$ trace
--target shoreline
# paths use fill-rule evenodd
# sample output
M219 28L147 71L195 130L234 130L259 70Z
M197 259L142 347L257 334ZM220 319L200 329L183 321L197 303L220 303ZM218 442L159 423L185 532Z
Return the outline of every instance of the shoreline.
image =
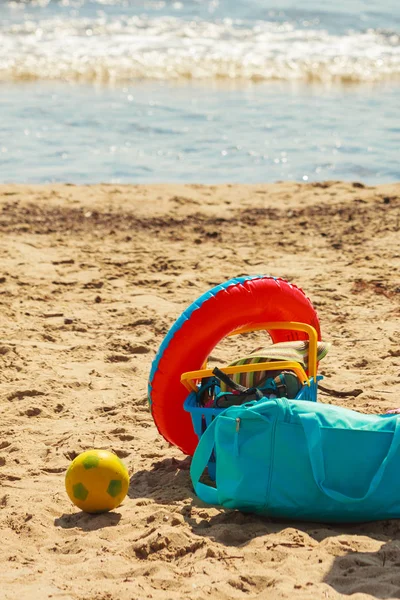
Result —
M369 413L378 413L400 406L399 352L400 183L373 186L355 182L332 181L306 184L287 182L273 184L41 185L0 184L0 483L0 528L2 535L0 584L5 600L47 598L79 600L183 599L263 597L301 600L354 594L356 600L396 596L400 585L394 571L400 558L397 521L346 526L274 521L205 506L193 494L188 471L190 460L160 438L147 406L147 381L151 363L163 338L181 312L209 288L235 276L265 274L282 277L302 288L318 311L323 337L333 345L320 367L326 387L341 391L362 388L359 396L333 399L322 393L318 399ZM123 505L111 513L89 517L71 505L64 489L64 475L71 459L83 450L96 447L112 450L122 458L131 473L131 487ZM242 341L236 340L213 351L215 361L226 362L243 354Z

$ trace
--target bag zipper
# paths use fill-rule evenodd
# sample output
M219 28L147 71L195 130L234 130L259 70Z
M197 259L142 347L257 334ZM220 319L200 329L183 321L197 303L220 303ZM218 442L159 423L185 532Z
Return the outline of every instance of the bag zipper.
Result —
M241 420L238 416L235 420L236 424L235 428L234 447L234 456L239 456L239 433L241 424Z

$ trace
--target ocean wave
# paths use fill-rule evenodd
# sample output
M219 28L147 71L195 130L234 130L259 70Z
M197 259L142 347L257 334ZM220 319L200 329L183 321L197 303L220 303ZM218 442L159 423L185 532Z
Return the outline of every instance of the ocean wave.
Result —
M331 82L373 82L400 76L400 36L397 32L374 30L349 32L345 35L333 35L322 29L300 29L289 23L261 22L252 25L227 19L217 22L199 20L187 21L173 17L126 17L110 18L100 17L95 19L54 18L4 25L0 29L0 80L56 79L70 81L103 82L120 82L138 79L173 80L186 79L219 79L257 81L270 80L297 80Z

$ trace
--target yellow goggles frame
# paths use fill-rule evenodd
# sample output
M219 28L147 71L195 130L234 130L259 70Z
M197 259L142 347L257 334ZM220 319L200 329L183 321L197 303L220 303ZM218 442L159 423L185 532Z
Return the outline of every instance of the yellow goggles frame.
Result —
M294 322L267 322L254 326L247 326L239 328L228 334L228 337L235 335L262 330L285 330L302 331L308 334L309 339L308 358L308 377L303 368L298 362L292 361L278 361L228 366L221 367L221 371L229 375L237 373L241 373L274 370L290 370L295 372L301 382L305 385L310 386L310 378L313 377L315 382L317 371L317 343L318 339L316 329L309 324ZM198 390L197 385L198 381L204 378L213 376L212 369L202 368L204 369L183 373L181 376L181 383L186 387L189 392L195 392Z

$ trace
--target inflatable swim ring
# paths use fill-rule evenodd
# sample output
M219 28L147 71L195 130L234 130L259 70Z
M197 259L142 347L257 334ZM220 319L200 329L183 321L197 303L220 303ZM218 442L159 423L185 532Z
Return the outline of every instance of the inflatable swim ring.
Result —
M194 431L190 415L184 410L183 405L188 392L180 380L182 373L201 369L211 352L220 341L233 332L241 328L252 327L270 321L294 321L311 325L317 332L319 341L321 337L318 316L310 301L300 288L282 279L268 276L246 277L232 279L209 290L189 306L176 321L165 337L152 364L148 385L148 396L153 418L159 431L167 441L179 447L185 453L192 456L199 440ZM308 339L304 331L272 330L269 333L273 343L284 341Z

